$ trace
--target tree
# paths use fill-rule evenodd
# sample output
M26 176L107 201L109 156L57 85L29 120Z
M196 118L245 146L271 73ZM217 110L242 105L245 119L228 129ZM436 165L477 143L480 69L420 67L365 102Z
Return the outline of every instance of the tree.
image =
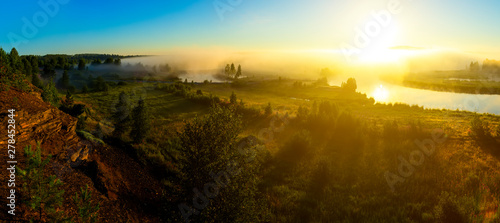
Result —
M38 78L38 74L34 73L32 73L32 84L37 87L41 89L43 88L43 85L39 77Z
M42 94L41 93L42 98L45 102L49 102L52 105L56 107L58 107L59 101L60 100L58 94L57 90L52 80L51 80L44 86Z
M265 114L267 115L271 115L273 111L272 108L271 103L269 102L265 109Z
M469 67L470 71L475 72L475 71L479 71L480 67L478 62L477 61L475 62L471 62Z
M53 65L49 64L46 64L43 69L42 77L46 79L54 78L56 75L55 69Z
M236 70L234 65L232 62L230 69L230 77L234 77L234 76L236 72Z
M120 58L116 58L113 63L114 63L114 65L120 66L121 64L121 59Z
M39 142L35 151L31 151L31 146L29 145L24 148L24 155L26 159L26 168L24 169L17 167L20 177L24 182L22 186L23 193L25 197L23 201L33 213L38 213L38 222L41 222L44 211L48 218L52 220L69 220L61 217L62 213L56 209L62 206L64 190L60 189L63 184L54 174L48 177L44 177L44 172L45 166L50 162L51 156L50 154L46 159L41 159L41 148Z
M81 93L85 93L84 94L88 93L89 90L88 89L87 85L84 85L82 88L82 89Z
M350 92L355 92L357 88L356 80L354 78L350 78L346 81L348 82L342 82L341 87L343 89Z
M33 70L31 64L28 60L28 59L24 57L23 59L22 57L22 62L24 65L23 64L24 72L23 70L24 74L28 77L31 77L32 76L32 72Z
M70 91L68 89L66 95L66 96L62 103L64 107L65 107L70 110L72 109L74 104L74 100L72 95Z
M115 111L112 116L112 119L114 123L115 128L113 134L119 137L120 137L129 130L131 126L130 125L131 120L130 115L130 104L129 97L122 91L119 96L118 102L115 106Z
M86 64L85 60L84 59L80 59L78 65L78 70L85 70Z
M101 65L102 63L102 61L98 58L96 59L94 59L91 64L92 65L96 66L97 65Z
M235 93L233 92L235 91L233 91L230 97L230 103L234 105L235 104L237 103L237 97Z
M247 157L241 156L240 149L251 149L251 142L246 146L237 144L236 140L241 130L241 117L235 114L234 110L227 108L220 107L216 105L210 109L209 115L202 118L196 118L190 122L186 122L183 132L179 133L180 150L184 158L181 165L183 174L182 183L185 193L186 202L179 205L180 212L185 221L202 222L258 222L265 204L260 203L257 187L258 181L257 172L258 162L249 163L245 161ZM201 209L199 204L193 208L189 204L193 204L193 197L197 200L203 200ZM207 184L214 188L207 191Z
M225 73L226 77L230 78L229 77L231 76L230 71L230 66L228 63L225 68Z
M39 72L39 67L38 58L35 56L29 56L32 69L32 73L34 74L38 74Z
M130 132L130 136L133 140L135 143L139 143L143 141L146 137L150 129L150 121L148 113L143 99L139 99L138 106L133 109L132 114L132 118L133 122L132 131Z
M92 85L95 91L107 91L109 86L108 87L103 77L101 76L100 76L96 78Z
M73 197L73 199L75 203L78 208L78 216L82 223L83 222L93 222L91 223L97 222L98 214L99 208L100 210L100 206L99 202L95 207L92 203L91 199L92 195L92 191L90 190L88 185L86 185L85 191L83 187L80 189L80 193L75 192L75 197Z
M241 65L238 65L238 67L237 71L235 75L235 79L238 79L242 74Z
M104 62L104 64L113 64L114 61L112 57L108 57Z
M64 89L68 89L70 85L70 79L68 73L68 71L66 70L64 70L63 75L60 80L60 86Z
M7 67L5 68L9 68L10 66L10 59L6 52L6 51L3 50L3 48L0 48L0 63L1 65Z
M10 60L10 64L11 68L15 71L22 71L23 69L21 59L20 59L18 51L17 52L16 48L12 48L9 55Z
M327 78L333 76L333 72L328 68L324 68L320 71L320 75L321 77L325 77Z

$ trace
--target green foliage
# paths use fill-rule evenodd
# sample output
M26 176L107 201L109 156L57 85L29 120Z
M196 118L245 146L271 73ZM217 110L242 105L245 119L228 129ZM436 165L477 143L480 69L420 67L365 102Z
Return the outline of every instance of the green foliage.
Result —
M60 86L64 89L68 89L70 86L70 80L69 75L67 70L64 70L63 75L60 80Z
M133 109L132 114L132 131L130 132L130 136L133 140L135 143L139 143L143 141L146 137L148 134L151 127L150 124L150 119L145 103L143 99L139 99L138 106Z
M94 89L94 91L107 91L109 90L109 86L101 75L94 80L92 80L92 86ZM90 75L89 78L91 78Z
M60 99L58 95L58 92L53 82L51 81L49 81L42 89L43 91L41 95L43 100L46 102L47 102L56 107L58 107Z
M119 96L118 101L118 102L115 106L115 111L112 115L113 125L114 123L115 129L113 135L120 137L125 133L129 131L131 126L131 122L130 111L131 107L128 95L127 95L122 91Z
M478 139L485 139L491 136L490 132L489 134L487 123L482 121L479 115L475 115L470 122L470 126L472 135Z
M87 86L88 85L83 85L81 92L81 93L85 94L89 92L89 90Z
M62 104L64 104L62 105L69 109L72 109L74 104L74 100L72 95L70 91L68 90L67 90L65 99L64 99Z
M292 166L299 163L301 160L305 159L310 158L312 154L311 141L310 133L306 129L293 135L284 145L282 149L281 148L277 155L279 162L283 162L284 166Z
M2 90L6 90L10 87L14 87L19 89L23 91L29 91L31 90L29 86L27 77L25 72L24 63L28 64L29 62L21 59L18 54L15 48L12 49L10 54L7 54L4 50L0 48L0 85L2 88Z
M104 64L113 64L114 61L112 57L110 57L106 58L106 60L104 62Z
M80 59L78 65L78 70L85 70L86 64L85 60L84 59Z
M42 77L46 79L50 79L55 78L56 74L56 72L54 66L52 64L48 64L44 66L43 70Z
M35 151L31 150L31 145L24 148L24 155L26 159L26 165L25 169L18 168L21 180L24 182L22 187L25 198L23 201L33 213L38 213L38 221L41 221L43 214L44 212L51 221L62 220L68 220L61 217L62 213L56 209L62 206L64 190L59 188L64 184L54 175L47 177L49 178L44 177L44 168L50 161L51 157L50 155L45 159L41 159L41 148L39 142Z
M41 89L43 88L43 84L38 76L38 74L34 73L32 73L32 81L31 83L35 86Z
M90 190L88 185L87 184L85 190L82 186L80 193L75 192L75 197L73 197L73 199L75 203L78 208L78 216L81 222L93 222L91 223L97 222L98 216L98 212L100 208L100 204L98 203L97 205L93 205L91 200L92 196L92 191Z
M121 65L121 59L120 58L116 58L113 63L114 65L119 66Z
M192 196L204 196L196 193L192 195L191 191L203 191L208 182L218 186L217 192L211 191L217 195L211 197L210 201L207 200L206 207L199 209L199 213L195 215L188 206L180 206L183 217L196 222L253 222L264 221L263 216L264 203L261 203L260 196L257 191L258 179L256 173L258 162L253 163L246 163L244 157L239 154L236 139L241 130L241 118L236 115L233 110L214 106L205 118L197 118L193 121L185 124L184 131L179 134L180 143L183 156L182 165L183 181L182 185L185 190L186 203L192 204ZM227 167L234 166L240 171L228 171ZM214 175L219 175L220 181L214 182Z

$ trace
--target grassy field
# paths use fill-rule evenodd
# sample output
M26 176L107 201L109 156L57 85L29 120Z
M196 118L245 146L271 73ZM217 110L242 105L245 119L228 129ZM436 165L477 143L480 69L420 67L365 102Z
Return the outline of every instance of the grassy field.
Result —
M425 110L419 106L375 104L363 94L344 91L340 88L310 85L295 88L292 80L277 80L263 82L248 80L241 84L179 84L189 86L188 95L194 95L199 89L202 95L220 96L222 105L228 105L232 92L236 95L243 126L238 138L253 136L259 139L259 152L263 158L250 164L259 167L253 176L256 183L256 196L263 200L260 205L265 208L254 214L262 216L261 221L282 222L490 222L499 220L500 185L499 134L500 117L492 115L479 115L469 112L442 110ZM130 83L124 86L113 87L109 91L75 95L75 100L87 104L90 109L87 130L91 132L97 122L107 126L106 132L111 133L113 126L110 116L121 92L128 94L133 105L142 97L145 101L151 118L152 130L144 144L133 144L145 165L155 165L164 172L165 193L172 197L164 205L174 221L182 218L177 206L185 197L174 188L182 188L182 165L180 161L187 156L175 144L175 140L183 132L185 125L195 118L208 114L210 107L187 96L166 91L164 87L172 84ZM479 138L471 126L471 120L478 116L488 136ZM270 103L273 111L271 115L265 115L265 107Z

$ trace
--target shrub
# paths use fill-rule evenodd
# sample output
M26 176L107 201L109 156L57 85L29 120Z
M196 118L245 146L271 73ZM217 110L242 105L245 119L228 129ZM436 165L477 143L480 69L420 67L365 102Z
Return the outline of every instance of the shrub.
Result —
M80 193L75 192L75 197L73 197L73 199L78 209L78 216L82 223L83 222L97 222L98 214L99 208L100 210L100 206L99 202L95 207L92 203L91 199L92 195L92 191L90 190L88 185L86 185L85 191L82 187Z
M271 106L271 105L270 101L267 106L265 108L265 115L271 115L273 112L273 110Z
M472 136L476 137L478 139L484 139L491 135L488 130L487 125L487 123L482 121L480 117L481 116L475 115L472 119L470 123Z

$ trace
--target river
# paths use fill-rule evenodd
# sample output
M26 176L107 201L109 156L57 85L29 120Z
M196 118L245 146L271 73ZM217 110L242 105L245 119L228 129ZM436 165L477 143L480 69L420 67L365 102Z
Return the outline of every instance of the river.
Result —
M373 97L377 102L386 103L395 103L399 102L412 105L416 104L428 108L450 109L454 110L458 109L467 111L483 113L488 113L500 115L500 95L491 95L469 94L463 93L441 92L410 88L386 83L382 83L378 85L359 86L358 91L366 93L368 97Z

